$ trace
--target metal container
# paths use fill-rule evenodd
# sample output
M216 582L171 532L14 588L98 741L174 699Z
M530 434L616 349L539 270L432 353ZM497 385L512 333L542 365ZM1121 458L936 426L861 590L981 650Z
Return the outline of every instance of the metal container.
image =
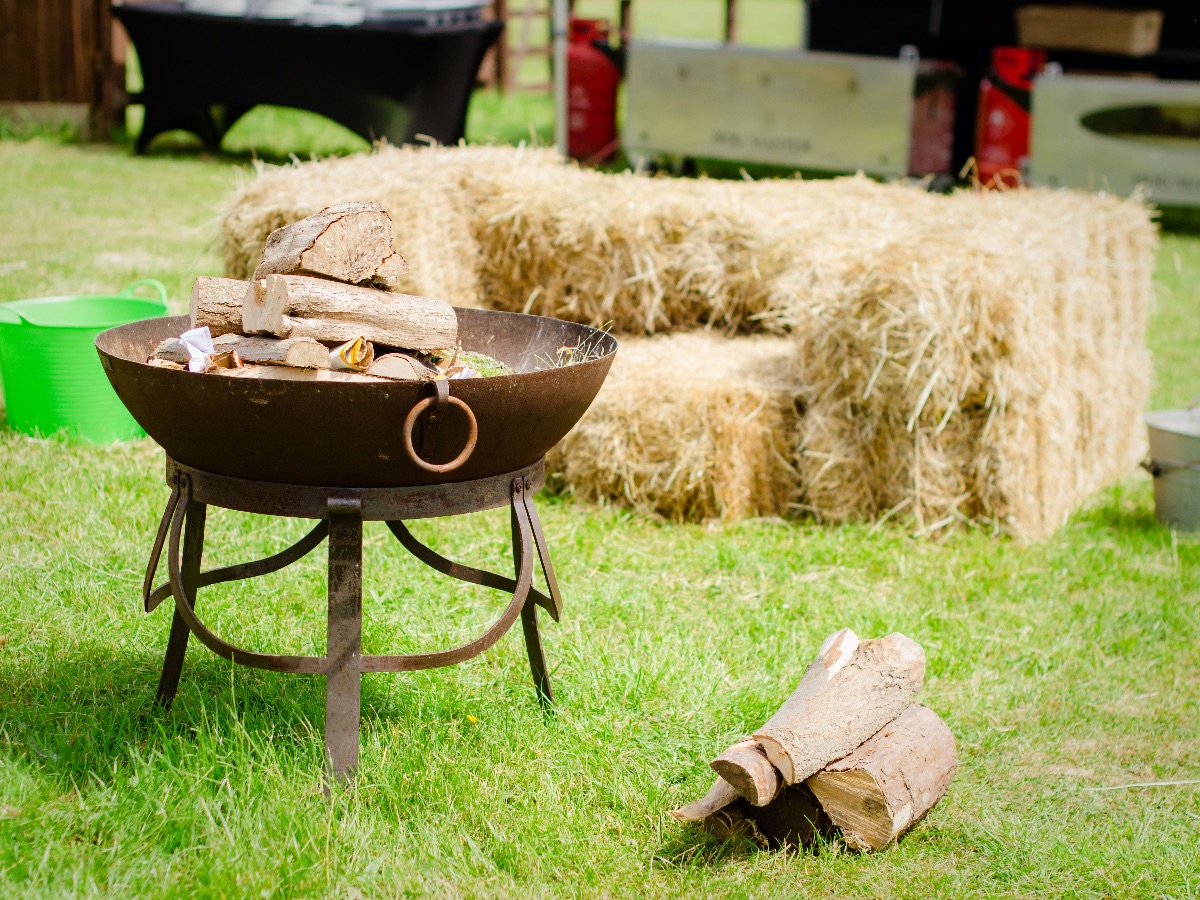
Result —
M1200 530L1200 407L1189 409L1167 410L1149 413L1145 418L1149 429L1150 461L1144 466L1154 477L1156 515L1160 521L1183 530Z
M97 336L95 345L113 388L140 425L177 462L209 473L264 482L343 487L398 487L468 481L507 473L535 464L574 426L600 390L617 348L616 340L598 329L549 318L490 310L456 309L462 349L481 352L510 365L516 374L440 383L451 388L449 397L436 399L432 382L343 383L312 381L253 380L191 373L146 364L161 340L177 336L190 325L186 316L154 319L110 329ZM563 347L576 351L574 364L559 367L555 361ZM430 403L441 408L454 405L433 426Z

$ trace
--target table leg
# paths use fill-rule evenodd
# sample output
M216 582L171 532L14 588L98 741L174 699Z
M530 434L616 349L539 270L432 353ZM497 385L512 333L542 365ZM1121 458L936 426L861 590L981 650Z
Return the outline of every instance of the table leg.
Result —
M189 595L195 602L201 565L206 514L206 504L188 500L180 576ZM175 697L180 678L190 631L177 607L173 615L165 658L156 697L158 703L169 709Z
M329 498L328 620L325 743L328 773L333 780L343 784L353 779L359 760L362 608L362 526L361 503L355 499Z

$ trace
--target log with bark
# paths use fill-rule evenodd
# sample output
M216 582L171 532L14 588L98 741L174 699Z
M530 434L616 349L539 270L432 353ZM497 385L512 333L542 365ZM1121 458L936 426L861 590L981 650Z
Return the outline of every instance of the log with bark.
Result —
M947 791L957 769L956 747L952 732L936 714L926 706L914 705L845 757L830 764L806 782L850 847L862 850L878 850L895 840L930 810Z
M272 274L251 284L246 295L242 312L242 330L249 334L269 334L281 337L309 337L322 341L340 343L361 336L377 344L416 350L429 350L455 346L457 339L457 319L453 308L445 301L354 286L308 276Z
M249 286L249 282L226 278L201 276L195 279L191 293L190 310L191 329L208 326L213 337L240 333L242 329L242 308Z
M244 364L285 366L297 368L327 369L331 367L330 351L319 342L310 338L297 338L281 339L262 337L250 337L234 334L224 334L213 339L213 346L216 353L235 351ZM187 365L189 355L186 347L179 338L168 338L161 342L155 350L154 359Z
M756 740L747 739L731 747L711 762L710 766L745 799L754 806L761 807L771 802L783 787L779 772L767 757L762 747Z
M800 783L833 761L846 755L910 706L921 686L925 667L925 653L918 644L900 633L860 642L848 628L831 635L814 662L809 665L798 687L775 715L753 735L788 784Z
M271 274L306 274L320 276L351 284L364 284L389 290L394 289L408 269L407 261L393 250L393 223L387 211L377 202L353 202L329 207L316 214L272 232L264 247L262 260L252 279L257 281Z
M875 850L898 838L946 793L956 767L953 736L933 712L912 702L923 681L925 658L921 647L901 634L863 642L847 628L828 637L793 693L762 729L719 755L711 764L720 777L706 796L670 813L681 822L699 822L716 835L743 834L765 845L806 844L835 825L841 829L849 847Z

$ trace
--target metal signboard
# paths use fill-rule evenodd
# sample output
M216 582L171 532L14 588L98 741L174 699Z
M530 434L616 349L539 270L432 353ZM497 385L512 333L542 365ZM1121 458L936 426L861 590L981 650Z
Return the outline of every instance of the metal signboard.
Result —
M624 135L625 150L633 160L664 154L745 161L833 171L861 171L882 176L904 176L908 166L917 60L743 47L701 41L631 41L628 57L628 105Z
M1029 181L1035 185L1109 191L1126 196L1141 188L1153 202L1175 205L1200 206L1200 82L1051 74L1036 79L1032 94L1032 130Z

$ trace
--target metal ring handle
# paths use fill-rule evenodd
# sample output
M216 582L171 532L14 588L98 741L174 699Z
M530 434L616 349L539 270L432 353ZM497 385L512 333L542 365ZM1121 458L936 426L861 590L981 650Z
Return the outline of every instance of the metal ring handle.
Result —
M444 400L462 409L468 419L470 432L465 446L458 456L449 462L442 464L429 463L418 456L413 443L413 430L418 416L437 401L437 397L427 397L418 402L410 411L404 423L403 434L405 448L411 460L422 469L436 473L445 473L458 468L468 460L476 447L478 436L478 423L471 409L464 401L452 395L447 395Z

